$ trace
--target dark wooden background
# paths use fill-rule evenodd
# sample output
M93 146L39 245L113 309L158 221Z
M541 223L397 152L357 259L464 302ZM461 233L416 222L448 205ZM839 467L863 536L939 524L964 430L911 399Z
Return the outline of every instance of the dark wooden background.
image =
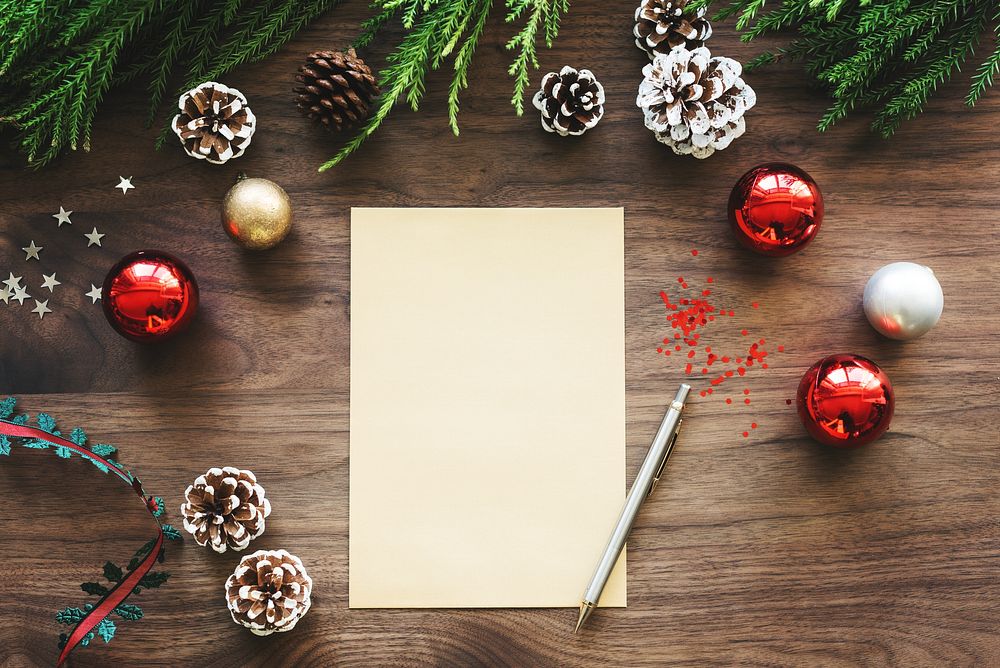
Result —
M632 2L576 2L554 49L541 53L543 72L567 63L592 68L607 87L607 113L599 127L581 139L544 134L533 112L518 119L508 105L506 25L496 16L476 58L456 140L446 126L446 71L432 76L420 114L398 107L385 127L345 164L323 175L314 172L337 144L300 118L290 100L293 71L307 50L347 45L367 11L354 1L330 13L273 58L225 77L247 94L260 122L247 156L221 167L198 163L172 144L156 154L142 90L116 92L103 109L90 154L72 155L39 173L24 170L17 155L5 152L0 171L0 272L22 274L37 298L42 270L61 279L43 321L22 306L0 306L0 392L18 394L25 410L52 412L68 427L83 424L98 442L115 442L151 492L166 497L173 523L186 485L212 465L237 465L255 470L275 507L265 535L252 547L285 548L301 556L316 581L313 609L293 632L260 639L230 622L222 589L239 556L202 550L191 541L167 546L168 585L141 597L146 619L122 623L112 644L76 651L73 666L412 665L1000 665L1000 414L1000 318L998 93L971 110L962 107L964 75L889 142L872 137L860 115L822 136L813 129L825 101L796 66L786 65L747 76L759 97L745 137L707 161L675 157L646 131L633 101L645 56L631 45ZM585 634L573 636L574 610L348 610L349 207L354 206L452 206L622 206L626 207L628 471L633 472L683 371L683 361L655 354L666 328L659 290L714 277L719 301L735 305L737 324L786 347L765 372L748 375L753 404L696 398L667 478L642 515L629 547L629 608L597 613ZM98 578L105 559L125 560L152 532L130 491L79 461L63 462L44 452L17 450L0 464L0 666L50 665L57 656L55 610L87 600L77 583ZM83 293L125 252L152 247L186 258L201 283L203 302L193 331L160 347L138 347L117 336ZM790 405L799 376L817 358L839 350L863 353L882 363L899 397L891 432L862 452L827 451L808 440ZM794 257L774 262L741 251L724 224L729 188L744 170L765 159L795 162L816 177L826 195L827 218L815 244ZM930 335L905 345L878 338L860 313L861 288L875 268L900 259L933 266L947 295L944 316ZM220 200L239 171L276 180L290 193L297 215L293 236L271 253L245 254L224 236L219 221ZM713 50L745 61L762 47L741 45L729 25L712 39ZM41 262L25 264L20 248L32 239L44 248ZM718 346L736 347L739 335L720 325L711 335ZM95 225L106 234L103 248L87 248L82 235ZM73 211L73 226L58 229L51 214L61 205ZM125 195L114 189L120 175L133 176L136 189ZM388 42L368 54L377 66L389 50Z

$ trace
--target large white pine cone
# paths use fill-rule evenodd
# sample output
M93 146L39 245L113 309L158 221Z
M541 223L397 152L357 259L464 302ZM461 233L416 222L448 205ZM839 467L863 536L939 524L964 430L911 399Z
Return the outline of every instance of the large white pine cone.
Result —
M227 606L235 623L250 629L255 635L267 635L291 630L311 607L311 589L313 583L300 559L284 550L269 551L261 550L244 557L226 583Z
M644 79L640 84L636 103L643 111L645 124L661 142L669 146L677 154L705 158L726 147L745 132L744 113L756 104L756 96L752 88L741 78L742 66L738 61L724 57L713 57L706 46L691 50L679 45L667 54L658 54L643 70Z
M240 552L265 531L265 518L271 514L271 506L262 486L258 484L252 472L232 467L211 469L194 481L185 492L186 501L181 507L184 528L194 536L196 542L202 546L208 545L216 552L223 553L228 549Z

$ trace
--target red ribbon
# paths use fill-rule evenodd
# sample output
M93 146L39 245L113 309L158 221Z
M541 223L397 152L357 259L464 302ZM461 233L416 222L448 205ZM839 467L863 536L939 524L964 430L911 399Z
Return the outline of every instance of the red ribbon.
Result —
M120 466L75 443L40 429L13 423L6 420L0 420L0 434L12 437L35 439L74 451L86 458L99 463L131 486L157 524L158 535L151 550L135 568L131 570L83 617L70 634L56 665L61 666L75 647L102 621L116 608L128 598L140 581L153 567L160 553L164 540L164 533L155 514L155 503L151 497L146 497L140 481Z

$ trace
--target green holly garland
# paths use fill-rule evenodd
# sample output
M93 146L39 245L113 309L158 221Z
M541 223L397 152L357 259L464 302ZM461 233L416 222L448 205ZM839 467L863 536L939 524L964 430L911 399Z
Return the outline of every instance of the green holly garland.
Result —
M80 641L80 645L88 646L97 635L107 644L117 633L117 625L112 616L128 621L137 621L143 617L143 610L138 605L121 603L111 613ZM74 453L67 448L41 440L0 435L0 456L11 457L13 445L31 449L50 449L60 458L69 459ZM125 575L125 571L132 571L149 553L158 541L154 538L141 547L135 554L125 569L110 561L106 562L103 569L103 576L111 584L120 582ZM67 439L76 445L84 447L123 470L128 471L111 457L117 453L117 448L107 444L94 444L89 446L86 434L82 428L73 428ZM18 425L29 425L30 415L26 413L15 414L16 398L8 397L0 401L0 419ZM78 624L94 606L88 603L81 607L66 607L55 613L55 619L58 623L72 626ZM171 574L163 571L151 571L142 577L132 594L140 594L142 590L158 588L167 582ZM54 436L62 436L53 417L46 413L38 413L36 420L38 428ZM99 582L83 582L80 589L89 595L102 597L108 594L110 588ZM153 517L160 518L165 514L165 504L162 497L154 497ZM181 540L180 531L168 524L161 524L166 539ZM111 472L105 464L81 455L105 474ZM59 649L64 647L68 638L67 634L59 634ZM162 563L163 557L162 550L157 559Z

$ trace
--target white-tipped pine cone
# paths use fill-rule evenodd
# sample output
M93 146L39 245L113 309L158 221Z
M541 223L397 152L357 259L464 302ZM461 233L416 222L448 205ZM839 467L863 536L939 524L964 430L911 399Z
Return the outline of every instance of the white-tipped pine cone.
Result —
M569 66L564 66L559 73L551 72L542 77L541 88L532 99L533 104L541 113L541 124L546 131L556 133L561 136L580 135L597 124L603 118L605 97L604 89L592 72L586 69L577 70Z
M181 507L184 528L193 535L197 543L202 546L208 545L217 552L222 553L229 549L240 552L265 531L265 518L271 514L271 506L265 495L265 490L258 484L252 472L232 467L211 469L203 475L198 477L185 493L186 501Z
M724 57L713 57L706 47L689 50L682 45L665 54L657 55L643 70L644 79L640 85L636 103L643 111L646 127L653 131L659 141L669 146L677 154L705 158L726 147L745 132L744 113L756 104L756 96L752 88L741 78L742 66L738 61Z
M283 550L271 551L261 550L243 558L226 583L227 606L235 622L251 630L254 634L264 635L291 630L310 608L312 581L299 558Z
M675 47L683 45L690 49L702 46L712 36L712 27L706 15L705 6L694 9L688 7L690 0L642 0L635 12L635 23L633 32L636 46L646 52L651 59L658 53L667 53Z
M188 155L216 164L222 164L233 158L240 157L249 145L255 130L256 120L248 105L246 97L238 90L216 82L206 82L183 93L178 100L179 113L172 120L172 129L179 138Z

